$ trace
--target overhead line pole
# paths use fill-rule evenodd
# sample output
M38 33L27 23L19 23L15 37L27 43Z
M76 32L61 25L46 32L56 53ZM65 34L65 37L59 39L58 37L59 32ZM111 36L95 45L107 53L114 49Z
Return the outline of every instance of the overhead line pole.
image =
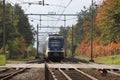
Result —
M5 19L6 14L5 11L5 0L3 0L3 52L5 55L5 51L6 39L6 32Z
M72 27L72 56L74 59L74 54L73 49L74 45L73 47L73 25Z
M93 57L93 33L94 21L94 14L93 7L94 5L93 0L92 0L92 4L91 11L92 9L91 16L91 22L90 35L90 62L94 62Z
M67 37L65 37L65 58L67 55L67 38L66 40ZM64 27L66 27L66 16L64 14ZM67 32L66 35L67 36Z
M11 16L12 20L11 19L12 26L12 35L15 32L14 27L14 7L12 7L12 18ZM13 50L14 46L13 47L14 41L13 43L14 39L14 35L11 36L13 37L11 37L12 39L12 44L10 44L11 52L10 56L12 59L13 54Z
M43 7L44 5L44 0L43 1Z
M39 44L38 37L38 24L37 26L37 50L35 58L37 58L35 59L39 58L38 49Z
M40 30L41 28L41 20L42 22L41 18L41 14L40 17Z
M41 14L40 17L40 28L37 24L37 50L35 58L37 58L35 59L39 58L39 27L41 30Z

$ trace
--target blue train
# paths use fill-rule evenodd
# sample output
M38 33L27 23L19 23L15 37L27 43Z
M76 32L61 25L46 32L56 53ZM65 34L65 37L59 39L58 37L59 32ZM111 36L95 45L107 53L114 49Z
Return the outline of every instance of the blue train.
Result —
M60 35L55 34L53 35L49 35L49 36L46 41L44 47L43 51L46 58L47 58L53 61L60 61L64 58L65 54L64 49L64 37Z

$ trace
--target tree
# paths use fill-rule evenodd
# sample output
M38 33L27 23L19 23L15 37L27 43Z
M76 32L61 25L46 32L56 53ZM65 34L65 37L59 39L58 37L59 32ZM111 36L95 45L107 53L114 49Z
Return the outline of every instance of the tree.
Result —
M31 43L32 45L34 41L34 32L32 26L29 24L27 16L26 16L20 6L16 4L15 7L15 15L17 16L18 20L18 25L17 23L18 31L25 39L27 44L28 47Z
M32 44L33 46L34 40L34 30L33 25L32 27L28 21L28 20L27 16L24 13L24 12L19 5L15 4L17 5L13 6L9 3L7 3L6 6L6 15L5 19L6 33L6 49L8 53L7 54L6 53L7 57L12 58L24 57L24 55L25 55L27 51L27 47L31 46ZM3 22L2 17L3 19L2 14L2 8L3 6L1 2L0 5L0 47L2 50L3 40L2 42L3 38L3 29L2 26L3 28L2 20Z
M101 39L104 41L102 42L108 43L115 42L119 42L120 40L120 0L113 0L115 1L111 0L107 0L104 2L103 3L98 9L97 20L97 25L101 31Z

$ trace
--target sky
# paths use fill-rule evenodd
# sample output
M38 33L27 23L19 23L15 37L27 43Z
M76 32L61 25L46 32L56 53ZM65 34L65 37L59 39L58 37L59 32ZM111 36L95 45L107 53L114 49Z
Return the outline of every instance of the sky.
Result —
M45 0L44 1L45 4L49 4L49 7L48 5L38 5L38 2L43 0L6 0L6 2L8 2L12 4L13 5L17 3L18 4L21 6L25 13L26 14L52 14L50 13L55 14L76 14L80 12L84 9L85 6L86 8L87 9L91 4L92 0ZM41 16L41 20L42 20L40 23L40 16L35 16L31 15L33 16L28 16L30 24L34 26L36 30L36 26L41 24L42 27L45 26L59 27L64 25L64 21L60 21L60 20L64 20L64 17L60 16ZM76 16L72 16L70 17L66 17L67 21L66 22L66 26L71 26L76 24L77 22L77 18ZM38 31L41 32L57 32L60 30L56 28L42 28ZM45 40L46 37L45 36L49 34L42 33L39 35L45 35L40 37L39 36L39 41L43 40L41 41ZM93 0L95 2L93 3L99 4L103 1L101 0ZM28 3L32 3L31 5ZM53 21L50 21L51 20ZM36 44L35 45L36 47Z
M82 10L84 6L87 8L91 5L91 2L92 0L44 0L45 5L46 4L49 4L49 6L46 5L44 6L36 4L31 4L31 5L27 3L38 3L39 1L43 1L41 0L5 0L8 2L12 3L14 5L16 3L21 4L19 5L23 7L22 8L25 12L27 14L32 14L30 13L35 14L46 14L50 13L63 14L61 13L66 14L74 14L78 13ZM29 16L30 23L34 25L35 26L38 24L40 24L40 17L38 16ZM59 26L63 25L64 22L60 23L62 22L60 20L57 24L55 20L54 22L46 21L46 23L44 20L44 23L42 25L45 23L45 24L50 25L52 24L52 26ZM70 25L71 27L71 25L76 23L77 18L75 19L74 19L70 21L68 21L66 25ZM96 4L98 4L103 0L93 0ZM51 18L46 17L48 18L43 17L44 19L51 20ZM64 18L59 16L56 18L60 18L62 19ZM61 5L59 6L54 6L56 5ZM69 1L70 3L68 6ZM34 22L31 21L35 20L34 21ZM51 16L54 17L56 16ZM70 19L72 18L67 18ZM63 7L60 7L61 6ZM54 24L56 25L53 25Z

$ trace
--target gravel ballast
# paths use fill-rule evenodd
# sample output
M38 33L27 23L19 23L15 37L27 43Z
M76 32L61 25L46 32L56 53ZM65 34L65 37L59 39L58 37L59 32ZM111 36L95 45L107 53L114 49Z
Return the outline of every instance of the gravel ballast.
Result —
M12 80L45 80L44 75L44 69L38 68L34 68L36 69L29 69L24 72L24 73L16 75L16 76L11 79Z

